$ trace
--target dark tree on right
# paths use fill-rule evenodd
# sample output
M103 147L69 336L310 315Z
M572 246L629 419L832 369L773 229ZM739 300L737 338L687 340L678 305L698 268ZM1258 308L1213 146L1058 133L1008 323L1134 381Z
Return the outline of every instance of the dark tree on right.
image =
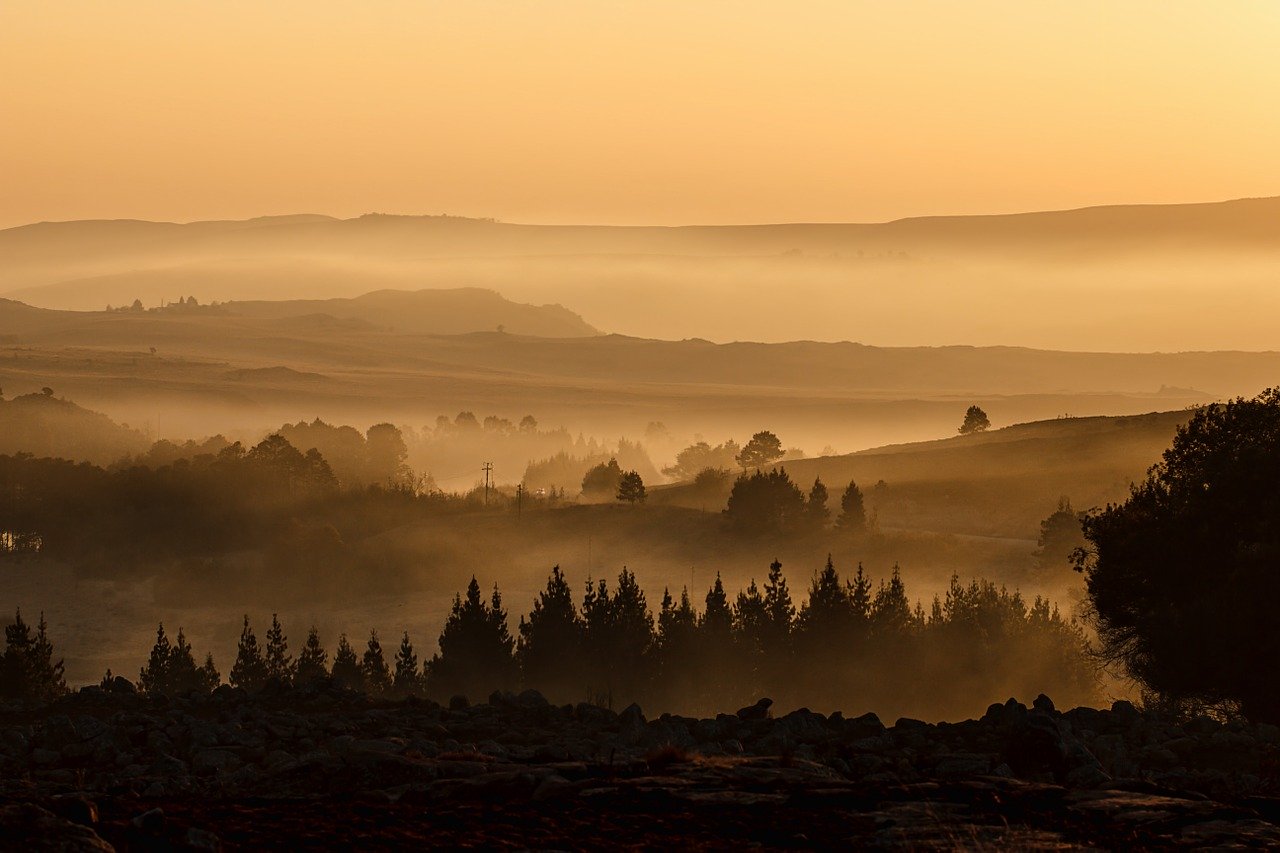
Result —
M1084 574L1105 657L1121 664L1148 689L1173 702L1232 703L1256 721L1280 722L1280 625L1275 608L1280 596L1280 399L1280 390L1269 389L1256 398L1206 406L1196 411L1143 483L1134 486L1127 502L1088 514L1082 524L1088 547L1077 552L1076 565Z

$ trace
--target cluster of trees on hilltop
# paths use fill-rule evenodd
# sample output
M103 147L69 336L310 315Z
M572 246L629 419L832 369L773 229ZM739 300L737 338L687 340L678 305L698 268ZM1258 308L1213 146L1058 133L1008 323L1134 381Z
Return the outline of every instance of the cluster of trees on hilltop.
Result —
M0 454L28 453L45 456L57 456L100 464L109 464L123 456L142 451L148 444L142 433L116 423L105 415L87 410L67 400L57 397L50 387L39 393L21 395L8 400L0 399Z
M820 477L816 478L807 495L791 479L783 466L764 471L760 470L739 476L733 483L726 505L725 514L736 529L747 533L821 531L834 521L836 527L848 534L860 534L872 526L874 519L868 517L863 492L855 481L851 481L843 488L837 513L829 505L830 493Z
M231 685L255 691L271 682L300 686L318 679L388 697L424 695L444 702L457 694L479 701L495 690L535 687L556 702L589 701L618 708L637 700L648 708L704 714L732 709L769 695L784 707L803 706L831 709L895 709L933 716L963 715L999 696L1050 693L1066 704L1092 701L1097 684L1080 627L1041 597L1028 604L1019 594L978 579L966 584L953 577L949 590L926 607L911 600L896 566L888 578L875 582L860 567L846 580L829 560L812 578L804 601L795 598L779 563L772 563L767 578L731 596L718 577L696 607L687 589L675 595L666 590L655 614L634 574L624 568L614 583L589 579L579 600L558 566L513 632L498 587L486 596L475 578L454 601L433 655L421 658L407 633L394 648L385 648L375 630L359 650L342 634L331 657L313 627L294 658L282 623L275 616L262 644L246 616L236 657L227 679ZM199 666L181 630L172 644L161 627L139 684L154 693L213 689L221 677L211 657Z
M420 494L407 487L342 488L326 459L315 448L302 452L277 433L248 449L236 443L157 467L132 464L106 469L85 463L21 455L0 457L0 556L36 550L51 558L73 561L82 566L100 564L118 570L189 556L206 559L248 548L261 548L295 534L299 526L320 529L332 525L374 531L405 522L426 510L445 511L461 502L440 494Z

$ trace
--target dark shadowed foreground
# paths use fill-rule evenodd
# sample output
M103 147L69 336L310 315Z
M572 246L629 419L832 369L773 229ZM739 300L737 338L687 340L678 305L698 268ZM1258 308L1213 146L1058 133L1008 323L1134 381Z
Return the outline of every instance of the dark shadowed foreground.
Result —
M1280 844L1276 727L1198 718L1181 723L1118 701L1109 711L1080 708L1060 714L1044 696L1030 709L1013 701L993 705L980 720L933 725L905 718L886 728L873 713L853 718L799 711L774 719L768 701L702 720L668 715L649 721L636 705L619 714L593 705L551 706L535 691L493 694L487 704L377 701L329 686L248 694L230 687L182 698L142 698L121 680L110 689L88 688L46 705L11 703L1 706L0 836L26 849L213 849L449 847L591 849L679 847L685 849L857 847L1049 849Z

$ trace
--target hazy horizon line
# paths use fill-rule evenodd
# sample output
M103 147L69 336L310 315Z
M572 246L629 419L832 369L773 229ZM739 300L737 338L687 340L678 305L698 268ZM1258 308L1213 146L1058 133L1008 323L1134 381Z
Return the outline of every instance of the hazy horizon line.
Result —
M247 223L261 220L310 218L338 222L348 222L375 217L410 219L454 219L503 225L556 228L564 227L681 229L690 228L739 228L797 226L855 226L888 225L901 222L933 219L996 218L1070 213L1106 209L1211 206L1253 201L1280 200L1280 192L1274 194L1173 202L1130 202L1093 204L1071 207L1009 210L963 213L923 213L880 220L790 220L723 222L688 222L676 224L649 222L522 221L508 220L493 216L455 213L397 213L378 211L368 211L350 216L313 212L271 213L242 217L213 217L181 220L175 219L153 219L133 216L85 218L29 221L0 227L0 232L45 225L59 225L89 223L137 223L177 225L181 226L222 222Z

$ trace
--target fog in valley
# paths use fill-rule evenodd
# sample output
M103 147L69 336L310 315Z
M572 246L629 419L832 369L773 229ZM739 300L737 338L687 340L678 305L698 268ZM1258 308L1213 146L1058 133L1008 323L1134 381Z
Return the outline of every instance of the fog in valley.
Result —
M604 602L648 629L589 647L611 657L572 671L540 670L558 700L653 703L707 714L766 689L789 705L947 718L979 713L994 694L1070 696L1072 702L1132 695L1135 687L1089 652L1094 641L1081 578L1071 567L1083 512L1123 500L1198 406L1265 387L1280 366L1264 343L1274 318L1266 282L1273 273L1275 200L906 221L871 226L777 226L760 228L551 228L444 217L299 217L184 225L111 221L37 225L0 232L0 434L6 514L3 541L10 598L30 613L43 612L65 655L69 683L93 683L106 671L131 675L161 622L228 667L247 615L262 633L277 613L295 649L310 628L331 648L345 635L356 647L374 630L391 646L406 632L427 661L457 596L476 578L478 614L497 586L509 630L525 650L534 636L518 629L561 577L585 631ZM752 637L754 597L774 577L790 654ZM1244 325L1214 323L1197 287L1212 267L1215 310L1253 306ZM523 676L486 671L478 662L468 684L529 682L538 667L522 652ZM718 669L737 673L709 696L694 688ZM860 650L854 667L832 650L852 643ZM948 662L948 646L964 643L967 663Z

